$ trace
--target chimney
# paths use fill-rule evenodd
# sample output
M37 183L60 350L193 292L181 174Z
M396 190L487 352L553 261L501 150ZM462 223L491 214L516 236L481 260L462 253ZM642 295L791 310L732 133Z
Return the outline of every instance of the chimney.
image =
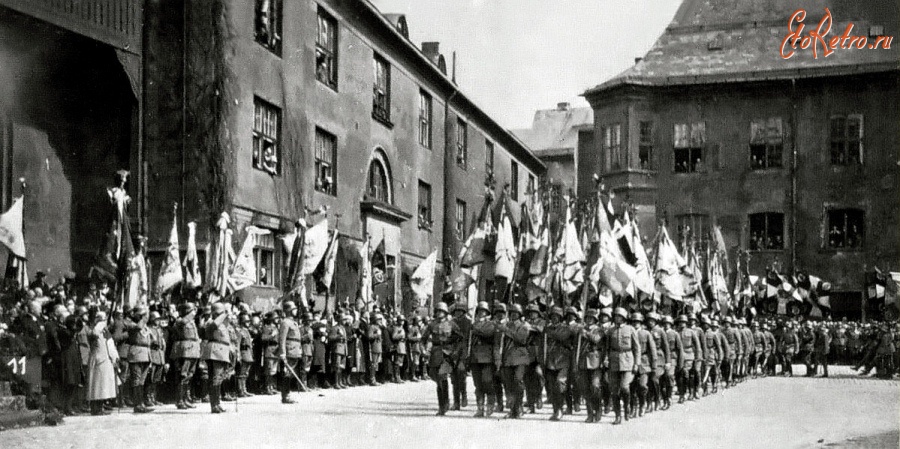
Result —
M423 53L430 58L435 57L439 54L439 42L423 42L421 48Z
M557 110L560 111L565 111L569 110L570 104L569 102L559 102L557 105Z
M637 64L641 62L642 61L642 57L635 57L634 59L634 63Z

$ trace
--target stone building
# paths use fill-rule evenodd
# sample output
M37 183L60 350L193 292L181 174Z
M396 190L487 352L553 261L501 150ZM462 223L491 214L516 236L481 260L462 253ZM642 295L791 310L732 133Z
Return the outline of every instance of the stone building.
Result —
M577 155L580 173L599 172L622 200L635 203L644 235L654 235L658 221L666 219L670 234L677 240L685 226L690 226L699 240L707 239L712 226L720 226L729 247L750 250L752 274L764 274L765 267L776 261L786 274L797 268L832 282L831 300L835 316L859 317L863 312L863 271L874 267L896 270L900 255L900 202L898 172L899 124L895 112L900 104L898 80L898 48L836 49L828 56L798 47L789 59L782 58L782 43L795 10L806 9L806 31L816 27L828 8L833 19L832 36L839 36L852 21L852 34L866 38L873 47L880 36L898 35L898 6L896 2L719 0L684 0L675 17L647 54L626 71L583 93L594 109L595 147ZM594 187L580 175L579 192L584 193Z

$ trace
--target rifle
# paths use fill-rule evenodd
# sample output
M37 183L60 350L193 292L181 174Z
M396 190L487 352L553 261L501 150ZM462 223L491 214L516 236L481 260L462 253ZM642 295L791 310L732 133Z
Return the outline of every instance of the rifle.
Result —
M466 350L465 359L463 360L468 360L470 356L471 352L472 343L473 335L473 329L470 327L468 334L467 348ZM474 326L474 322L472 325Z
M542 365L546 366L547 362L547 337L546 328L543 334L543 338L542 357Z
M499 358L496 365L498 372L502 366L504 352L505 342L505 333L501 333L500 338L500 349Z
M578 369L579 362L580 360L580 353L582 338L582 334L583 333L579 332L577 337L576 346L575 365L574 369Z

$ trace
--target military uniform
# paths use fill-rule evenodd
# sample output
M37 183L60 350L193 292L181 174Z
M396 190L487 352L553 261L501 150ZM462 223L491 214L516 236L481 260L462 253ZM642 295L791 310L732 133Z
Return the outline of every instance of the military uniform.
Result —
M178 401L176 405L180 409L195 408L190 400L190 386L195 373L200 355L200 337L194 319L194 309L192 305L183 305L180 310L182 316L175 323L172 331L173 343L171 351L171 358L175 361L178 374Z
M368 372L370 385L379 385L376 376L382 361L384 335L381 327L377 322L374 312L371 321L367 329L367 338L369 350L369 363Z
M760 368L764 361L766 352L768 351L768 341L763 331L759 329L759 325L755 321L751 329L754 348L754 354L750 361L751 371L752 375L756 375L765 370L765 367Z
M422 358L422 330L416 319L408 325L407 340L409 343L409 360L410 364L409 368L410 376L410 380L419 381L419 370Z
M755 352L755 344L752 331L746 327L746 321L742 317L739 321L742 338L744 345L744 349L741 373L743 379L750 374L750 360L752 359Z
M232 359L231 336L226 322L227 316L223 303L215 303L212 308L214 318L210 319L205 326L204 333L207 340L205 359L207 363L209 400L212 413L223 413L224 409L220 406L221 390L221 385L227 374L228 367Z
M725 348L725 358L723 376L727 387L735 385L735 372L738 368L738 359L741 346L741 337L738 329L733 327L734 320L730 317L726 317L724 322L726 325L723 332L727 345Z
M652 412L658 409L663 398L661 382L665 375L666 371L666 367L670 362L671 356L668 339L665 331L659 324L660 317L657 313L653 312L647 316L648 322L649 330L657 350L654 368L649 377L649 383L651 398L653 405Z
M276 385L276 376L278 375L279 363L278 347L279 345L278 337L279 333L279 327L275 322L275 315L270 313L263 324L260 331L260 339L262 347L263 365L265 388L265 393L270 395L277 393Z
M467 373L468 369L467 364L468 360L464 357L460 357L458 361L453 367L453 371L451 374L451 385L453 392L453 410L458 410L462 407L467 407ZM455 306L454 311L455 316L453 320L457 325L463 340L460 343L463 348L468 348L471 335L471 331L472 321L467 314L467 308L464 304L460 303Z
M336 323L330 329L328 335L328 339L330 347L331 360L334 379L335 388L340 389L346 388L342 377L345 369L348 351L347 339L348 335L346 328L341 323Z
M828 358L831 345L831 336L828 331L824 326L820 326L817 330L815 334L813 365L813 374L817 374L819 364L823 367L824 372L823 377L828 377Z
M238 362L236 375L238 395L240 397L248 397L253 396L247 390L247 381L249 377L250 370L255 361L253 350L253 336L247 322L235 328L240 338L237 348L239 352L237 359Z
M664 409L668 409L671 405L671 401L677 382L676 375L682 364L683 364L684 354L681 337L679 333L671 327L674 322L671 316L666 316L665 319L666 326L665 331L666 338L670 349L670 357L668 361L665 375L661 383L665 402Z
M527 306L525 310L527 316L526 318L531 327L531 334L529 338L528 348L532 356L533 362L527 367L525 375L525 388L526 392L525 397L526 405L530 413L535 413L536 409L541 409L543 404L544 374L543 366L544 360L545 342L544 331L547 323L541 316L540 309L537 304L532 303Z
M134 409L135 413L145 413L153 410L144 405L145 399L144 385L151 366L150 351L152 335L146 323L147 313L146 309L141 309L134 312L137 322L125 321L125 329L128 334L127 345L128 349L127 358L129 367L132 390L132 399L135 405Z
M507 418L520 418L523 414L524 390L524 378L527 367L534 361L528 347L531 330L531 325L521 319L523 309L515 303L510 309L510 315L517 312L520 318L516 319L510 318L509 322L502 328L503 354L502 360L504 385L508 395L511 408Z
M393 369L392 375L394 383L402 383L401 373L408 353L407 337L403 325L399 321L390 328L393 351L392 357Z
M151 364L148 376L148 382L145 403L146 407L162 405L156 399L158 385L164 381L167 365L165 356L167 347L167 339L164 330L157 325L149 327L151 335L150 360ZM153 312L151 318L157 320L160 318L158 312Z
M699 378L699 369L701 361L696 358L702 355L702 350L699 338L696 332L685 325L678 332L681 341L683 354L682 361L678 371L679 391L679 403L683 403L686 396L693 387L692 380L692 376ZM687 323L687 318L683 315L678 317L677 323Z
M704 397L708 394L710 381L711 381L713 394L717 391L717 386L719 378L718 373L718 369L723 359L723 348L721 347L719 335L717 331L717 325L713 325L713 322L706 317L702 318L704 352L703 369L701 379L701 383Z
M305 384L306 371L302 369L298 369L300 360L303 356L302 339L303 333L291 313L297 308L291 301L287 301L283 306L285 312L285 316L282 320L279 328L278 339L278 348L277 353L281 361L282 369L282 374L280 390L281 392L282 403L290 404L294 402L289 396L296 375ZM300 389L303 390L303 384Z
M563 317L563 309L555 306L550 313L551 318L556 317L560 320L547 325L544 330L547 344L547 357L544 363L546 387L550 401L553 407L553 414L550 420L560 420L570 373L572 369L573 353L576 343L576 338L581 333L578 327L561 321Z
M657 350L655 340L649 331L642 326L643 318L642 314L636 312L632 314L632 324L636 329L639 352L639 357L636 361L638 367L634 382L636 386L637 408L632 407L630 411L633 418L635 415L642 416L647 403L648 381L650 374L654 372L656 365Z
M585 325L579 330L580 352L577 356L577 368L579 372L578 377L581 383L581 391L584 396L588 416L586 422L591 423L600 421L601 409L601 379L603 332L598 324L600 312L596 309L588 309L585 313Z
M791 376L793 376L792 365L793 359L799 348L799 340L793 329L788 324L781 334L781 337L777 344L780 359L782 366L782 374L786 373Z
M622 317L623 323L617 323L608 330L605 336L605 352L609 369L608 373L611 390L611 396L616 418L615 424L621 423L622 410L619 398L624 403L625 413L625 420L629 419L629 414L631 405L630 394L630 385L634 377L634 373L637 369L636 363L640 357L640 346L638 341L637 332L633 327L625 323L626 313L624 309L618 307L615 311L616 318Z
M423 338L429 350L428 372L431 378L436 384L439 407L438 415L443 415L449 410L449 386L448 377L452 372L454 364L460 356L458 343L462 340L462 336L456 323L446 317L448 311L445 303L441 302L436 306L435 313L443 312L443 316L437 317L428 325L423 333Z
M471 324L471 337L469 349L469 366L471 367L475 390L477 409L475 417L491 416L495 405L495 398L493 385L494 363L494 349L495 341L498 337L499 324L492 320L489 315L482 318L478 318ZM480 302L476 309L476 314L481 310L491 313L486 302Z

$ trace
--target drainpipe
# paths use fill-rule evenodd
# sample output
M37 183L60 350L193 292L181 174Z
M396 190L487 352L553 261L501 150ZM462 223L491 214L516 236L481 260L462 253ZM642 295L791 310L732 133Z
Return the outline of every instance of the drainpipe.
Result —
M790 236L791 240L790 255L790 263L791 271L796 270L797 234L797 179L798 157L796 138L798 130L797 115L797 104L796 79L791 78L791 98L792 104L791 127L791 166L790 170L791 196L790 212L791 216L790 225Z

